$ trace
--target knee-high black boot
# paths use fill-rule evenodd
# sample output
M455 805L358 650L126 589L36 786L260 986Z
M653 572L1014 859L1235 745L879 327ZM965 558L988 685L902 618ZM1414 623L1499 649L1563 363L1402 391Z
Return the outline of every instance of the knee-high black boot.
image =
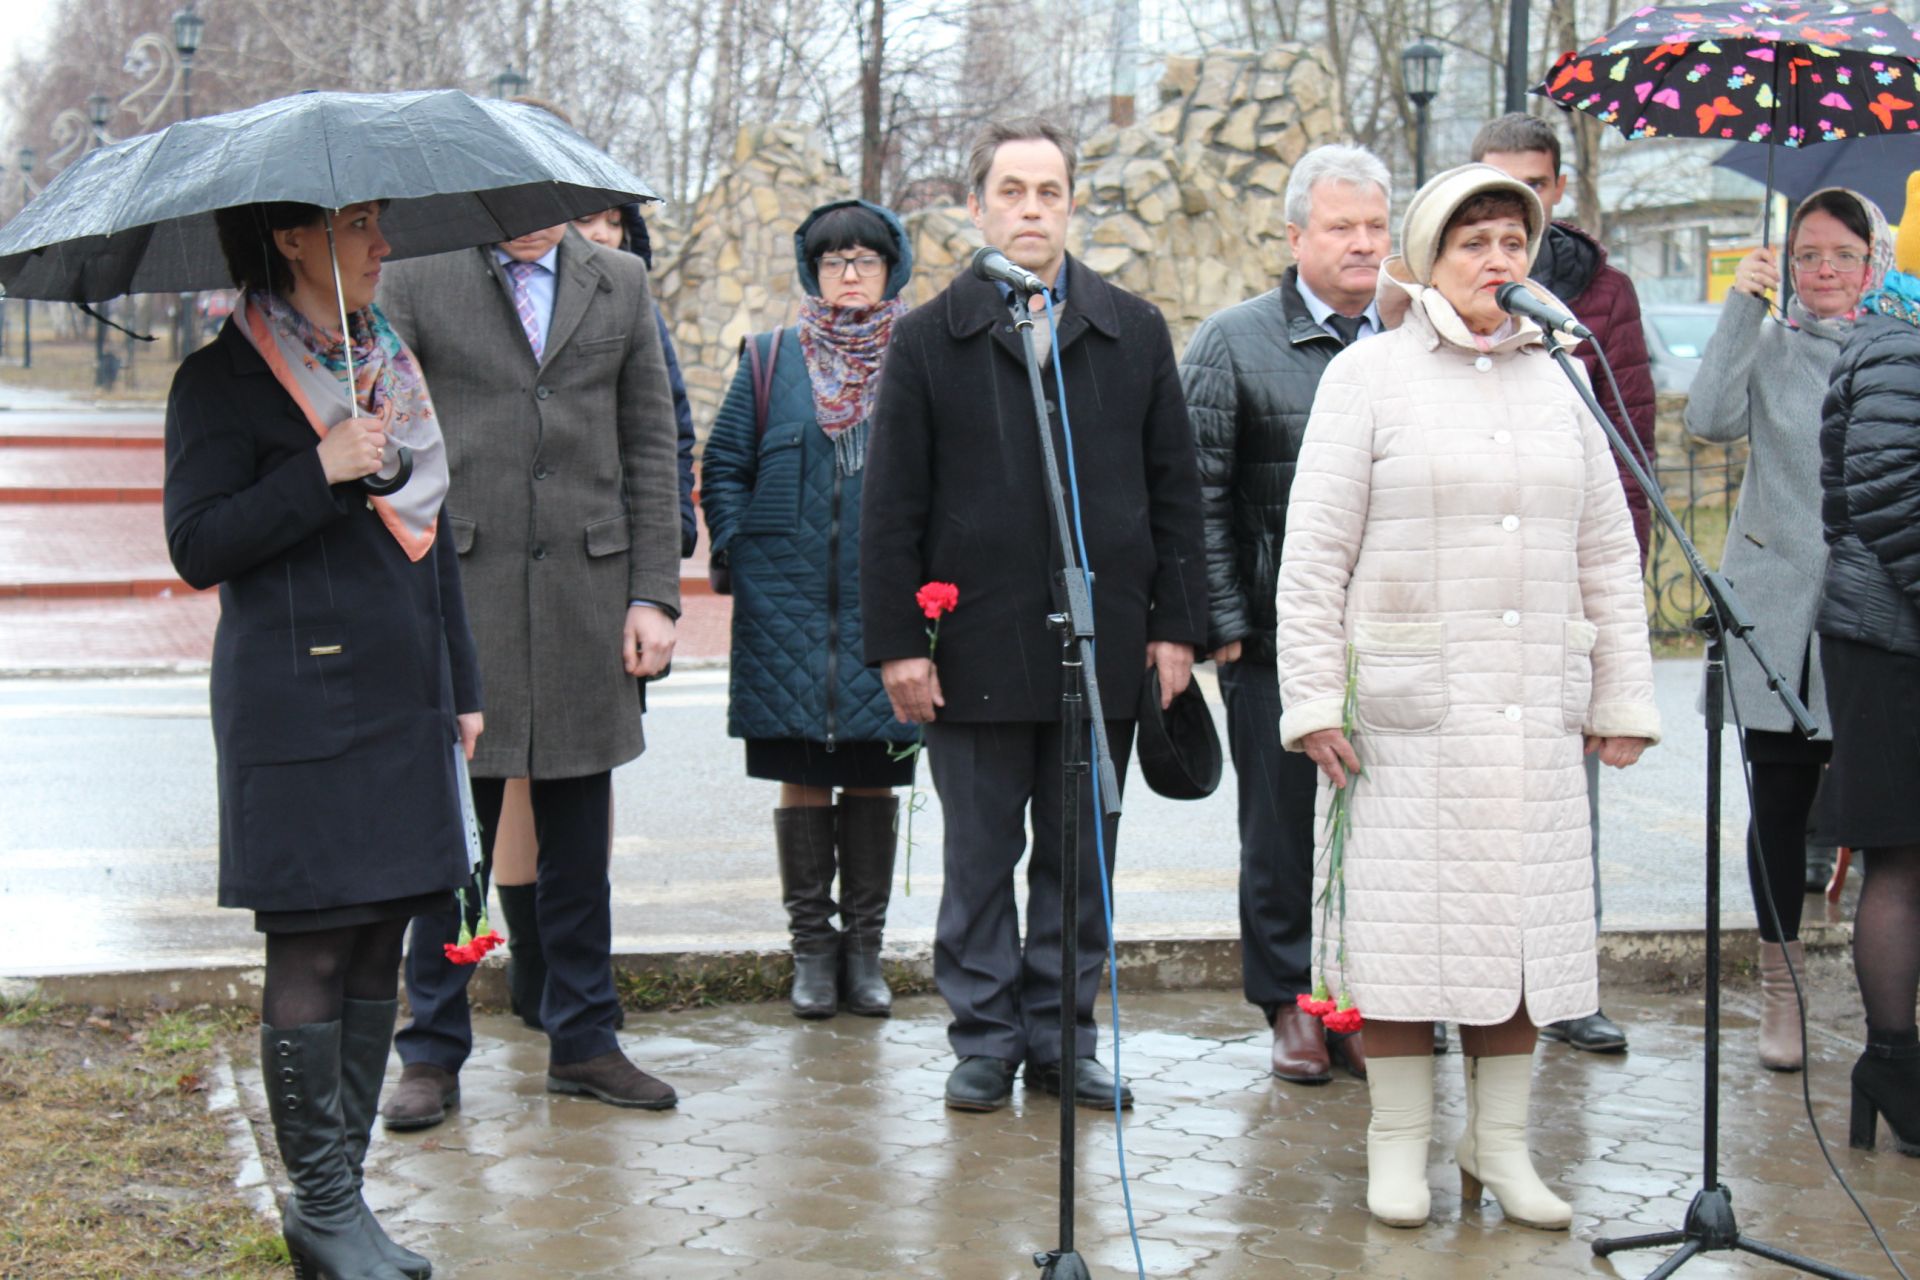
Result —
M831 922L837 908L831 893L835 873L834 840L835 810L829 806L794 806L774 810L775 832L785 908L789 916L794 965L791 1002L795 1015L809 1020L834 1016L839 1004L838 975L842 938Z
M263 1025L261 1032L261 1064L277 1144L295 1193L283 1213L283 1232L297 1280L410 1280L402 1270L386 1260L366 1227L366 1216L347 1157L341 1105L341 1023L331 1022L276 1029Z
M364 1164L391 1046L397 1013L397 1000L365 1001L350 998L343 1001L341 1028L341 1106L344 1148L356 1192L364 1185ZM361 1197L368 1230L386 1261L414 1280L425 1280L433 1274L430 1260L391 1241Z
M895 865L898 801L892 797L843 795L840 802L838 831L841 875L841 908L846 931L844 947L846 1006L854 1014L875 1017L890 1016L893 995L883 975L880 955Z

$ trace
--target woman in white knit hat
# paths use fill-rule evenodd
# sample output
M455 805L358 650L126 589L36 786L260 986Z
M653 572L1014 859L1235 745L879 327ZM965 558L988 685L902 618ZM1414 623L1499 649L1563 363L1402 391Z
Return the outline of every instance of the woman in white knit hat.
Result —
M1619 768L1633 763L1659 732L1635 535L1608 442L1546 350L1542 329L1499 309L1496 288L1526 277L1546 221L1532 190L1484 164L1438 174L1413 197L1402 227L1402 254L1382 264L1379 305L1390 331L1338 354L1321 380L1293 485L1277 597L1284 744L1321 765L1320 830L1337 789L1353 784L1340 891L1315 923L1329 933L1327 987L1364 1016L1369 1050L1368 1209L1384 1224L1417 1227L1430 1213L1426 1172L1433 1103L1432 1023L1459 1022L1466 1059L1468 1118L1456 1151L1467 1203L1490 1190L1512 1221L1565 1230L1572 1212L1534 1173L1525 1131L1537 1025L1591 1014L1598 1006L1584 750ZM1330 854L1322 835L1315 894L1326 888ZM1350 669L1356 686L1352 734L1343 731Z

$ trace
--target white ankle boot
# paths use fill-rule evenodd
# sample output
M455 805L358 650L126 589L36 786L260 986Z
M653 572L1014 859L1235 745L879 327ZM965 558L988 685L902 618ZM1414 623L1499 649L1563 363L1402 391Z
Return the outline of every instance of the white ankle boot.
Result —
M1427 1172L1434 1095L1433 1066L1430 1056L1371 1058L1367 1078L1372 1104L1367 1136L1368 1207L1374 1218L1387 1226L1416 1227L1426 1224L1431 1208Z
M1508 1220L1541 1229L1564 1230L1570 1226L1572 1209L1543 1183L1533 1168L1527 1146L1527 1128L1533 1059L1531 1054L1465 1059L1468 1110L1466 1127L1455 1153L1461 1173L1463 1204L1479 1204L1484 1191L1492 1191Z

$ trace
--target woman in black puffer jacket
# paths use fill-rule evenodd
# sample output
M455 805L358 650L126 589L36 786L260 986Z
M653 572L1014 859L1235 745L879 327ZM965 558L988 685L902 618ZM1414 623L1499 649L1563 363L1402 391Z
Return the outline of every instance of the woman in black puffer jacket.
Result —
M1854 930L1855 963L1867 1020L1867 1048L1853 1070L1851 1145L1871 1149L1883 1113L1902 1152L1920 1156L1920 1039L1916 1039L1915 1008L1920 979L1920 803L1913 791L1920 774L1920 507L1920 277L1893 271L1879 290L1863 299L1861 316L1834 367L1821 430L1822 515L1829 556L1817 618L1834 740L1832 765L1818 803L1818 826L1832 842L1865 851L1866 870Z

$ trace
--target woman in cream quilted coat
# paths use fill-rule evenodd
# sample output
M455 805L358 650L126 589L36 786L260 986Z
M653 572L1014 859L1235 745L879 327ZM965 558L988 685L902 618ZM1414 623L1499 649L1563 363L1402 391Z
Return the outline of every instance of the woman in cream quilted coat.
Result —
M1540 328L1500 311L1493 290L1527 274L1546 218L1531 189L1482 164L1440 173L1414 196L1403 223L1401 255L1382 265L1379 308L1391 331L1337 355L1320 383L1292 491L1277 597L1284 743L1322 766L1316 898L1326 879L1325 817L1334 792L1358 770L1345 857L1344 973L1328 945L1329 986L1352 995L1366 1021L1373 1111L1368 1134L1368 1209L1388 1225L1418 1226L1428 1219L1427 1157L1433 1101L1432 1022L1458 1021L1467 1065L1468 1120L1457 1150L1466 1202L1491 1189L1510 1220L1564 1230L1572 1212L1533 1172L1525 1134L1536 1027L1597 1009L1596 958L1583 749L1624 768L1659 736L1636 540L1608 442L1546 350ZM1341 731L1350 645L1356 660L1357 716L1351 739Z

